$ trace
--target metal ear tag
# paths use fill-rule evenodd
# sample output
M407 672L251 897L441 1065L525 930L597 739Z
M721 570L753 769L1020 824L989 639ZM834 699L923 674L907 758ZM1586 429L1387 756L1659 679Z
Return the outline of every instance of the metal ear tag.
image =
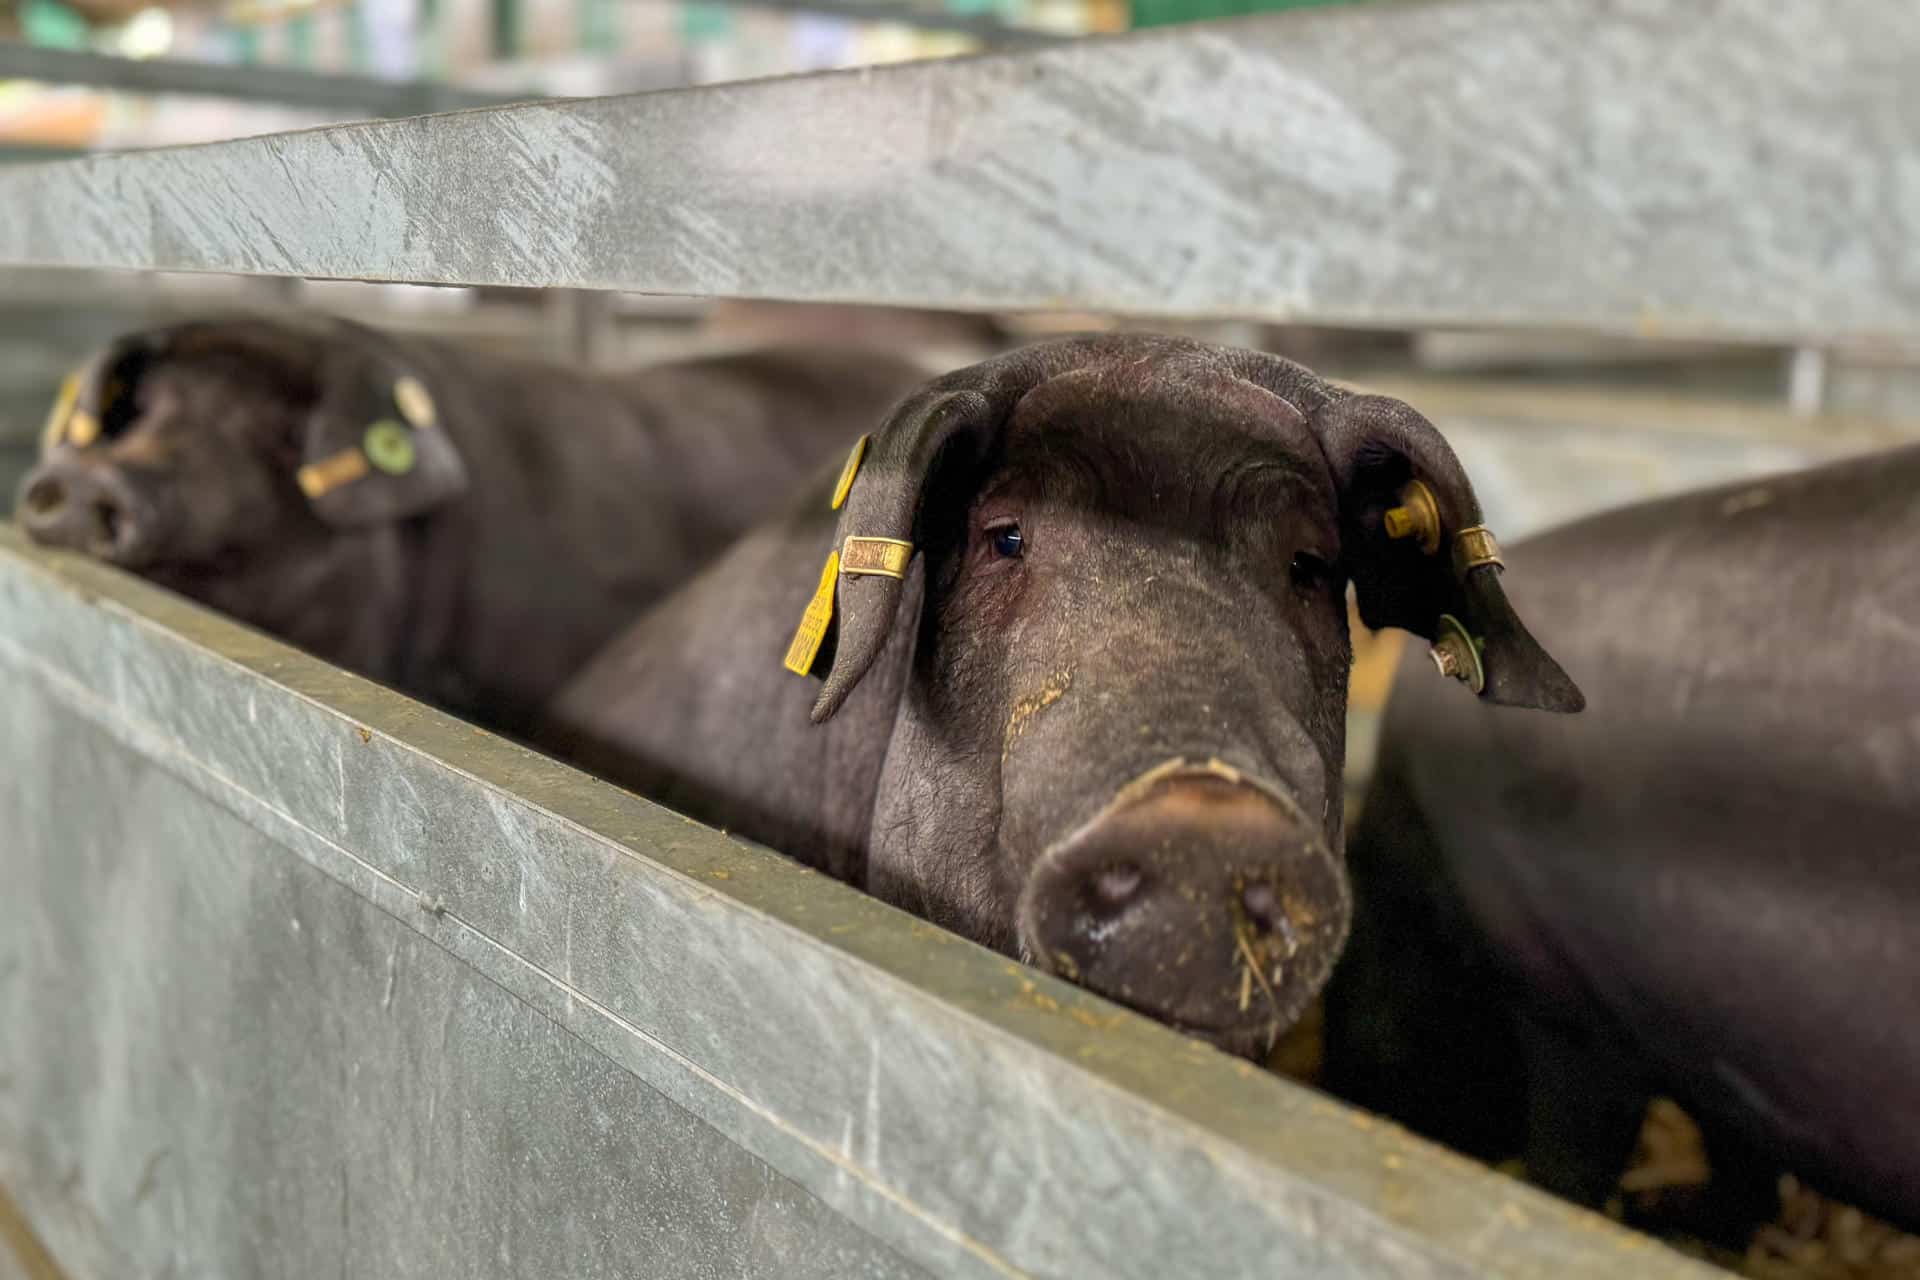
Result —
M833 492L830 509L837 511L844 505L862 462L870 439L869 435L863 434L854 444L844 465Z
M1463 579L1471 570L1486 565L1492 565L1504 571L1504 564L1498 544L1491 530L1483 526L1472 526L1458 531L1453 540L1453 563L1456 575Z
M1408 482L1399 495L1399 505L1386 511L1383 522L1388 537L1397 540L1415 536L1422 551L1429 555L1435 554L1441 546L1441 523L1436 500L1430 488L1417 479Z
M1437 634L1430 650L1430 657L1441 675L1465 682L1475 694L1481 693L1486 685L1480 643L1471 636L1461 622L1452 615L1442 614L1438 620Z
M784 669L803 677L809 674L823 642L832 614L840 560L838 552L830 552L815 593L807 605L783 662Z

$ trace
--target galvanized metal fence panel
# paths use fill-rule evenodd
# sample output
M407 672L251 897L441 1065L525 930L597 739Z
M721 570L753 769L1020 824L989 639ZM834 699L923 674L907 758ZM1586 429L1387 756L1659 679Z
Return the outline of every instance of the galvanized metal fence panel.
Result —
M1375 325L1508 324L1833 343L1920 337L1920 262L1910 232L1920 221L1920 112L1911 78L1920 57L1920 7L1869 0L1780 0L1764 5L1688 0L1459 0L1308 10L969 59L358 125L0 172L0 261L1010 309L1060 307L1157 315L1237 315Z
M1656 1245L926 925L837 884L359 680L101 566L28 549L0 534L0 804L14 825L0 849L0 1176L76 1274L356 1274L945 1275L1579 1277L1705 1275Z

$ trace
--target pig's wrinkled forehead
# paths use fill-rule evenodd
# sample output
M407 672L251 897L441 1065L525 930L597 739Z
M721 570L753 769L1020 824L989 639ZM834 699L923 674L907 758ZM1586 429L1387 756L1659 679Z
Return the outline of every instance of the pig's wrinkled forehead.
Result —
M1006 427L1006 459L1016 463L1061 456L1120 465L1165 479L1184 477L1199 483L1214 475L1254 468L1332 501L1333 481L1320 444L1299 409L1268 390L1206 363L1184 362L1113 363L1077 370L1042 382L1019 401Z

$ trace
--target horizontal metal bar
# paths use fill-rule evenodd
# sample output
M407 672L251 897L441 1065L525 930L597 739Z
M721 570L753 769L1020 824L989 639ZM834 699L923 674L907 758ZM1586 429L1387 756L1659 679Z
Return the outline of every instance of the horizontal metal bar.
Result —
M0 261L1009 309L1081 308L1149 315L1241 315L1359 325L1543 326L1832 345L1920 335L1920 255L1911 252L1920 188L1907 174L1920 142L1910 71L1920 63L1920 7L1867 0L1780 0L1766 6L1663 0L1462 0L1298 11L984 57L312 131L0 173Z
M276 67L216 64L174 59L132 59L82 51L68 51L0 41L0 79L20 79L146 94L179 94L225 98L361 116L408 116L525 101L541 95L473 91L438 82L389 80L371 77L316 73Z
M32 550L0 527L0 808L12 824L0 858L0 1075L0 1172L59 1258L86 1244L83 1219L127 1265L83 1274L343 1273L580 1276L717 1274L1197 1277L1259 1275L1447 1280L1476 1276L1703 1278L1710 1273L1638 1237L895 911L850 889L421 707L94 563Z

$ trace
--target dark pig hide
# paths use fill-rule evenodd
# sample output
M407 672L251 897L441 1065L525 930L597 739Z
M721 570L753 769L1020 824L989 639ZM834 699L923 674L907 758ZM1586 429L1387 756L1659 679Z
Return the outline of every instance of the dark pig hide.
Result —
M1348 854L1357 902L1353 938L1328 991L1326 1085L1484 1160L1524 1152L1529 1175L1567 1197L1596 1206L1614 1193L1653 1094L1673 1096L1704 1128L1714 1175L1695 1228L1743 1238L1779 1209L1774 1179L1783 1171L1913 1229L1920 1226L1920 579L1920 449L1909 448L1625 508L1562 527L1513 549L1512 564L1529 619L1557 654L1577 662L1595 710L1575 719L1503 716L1466 700L1443 699L1411 661L1403 666L1383 725L1381 758Z
M548 696L618 629L784 499L793 486L927 376L901 359L828 349L773 350L682 361L609 377L320 319L207 319L128 335L92 359L53 416L40 465L23 482L16 514L32 537L116 563L363 674L507 730L521 730Z
M828 475L788 517L766 524L617 641L557 699L550 739L580 760L694 814L793 853L911 910L1236 1052L1261 1053L1315 995L1342 943L1348 915L1339 796L1350 651L1344 602L1351 579L1366 621L1435 635L1445 614L1479 640L1487 699L1573 711L1581 696L1508 608L1494 564L1457 562L1385 527L1413 480L1422 482L1449 537L1480 525L1478 504L1458 463L1432 425L1400 401L1350 394L1277 357L1142 334L1042 343L940 378L903 404L875 434L835 518ZM830 553L831 634L788 655L797 668L825 674L820 686L781 671L781 659Z

